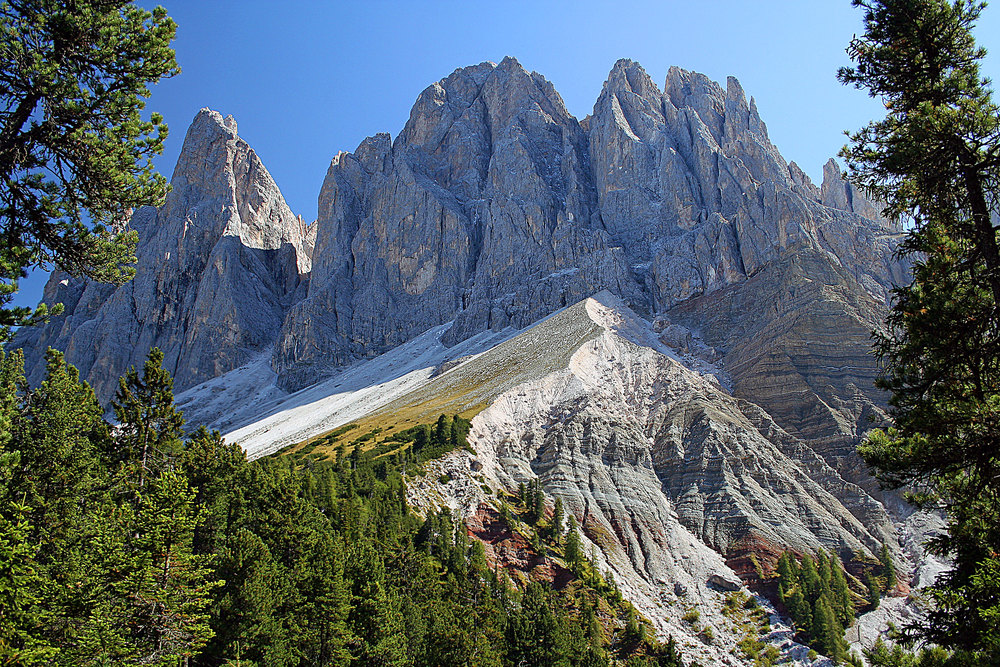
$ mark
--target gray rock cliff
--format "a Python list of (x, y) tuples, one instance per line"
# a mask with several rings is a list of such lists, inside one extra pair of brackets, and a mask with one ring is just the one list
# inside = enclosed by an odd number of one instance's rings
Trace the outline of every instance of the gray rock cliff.
[(445, 340), (452, 343), (489, 328), (520, 327), (602, 288), (611, 290), (641, 312), (662, 312), (690, 299), (741, 283), (785, 257), (807, 250), (849, 274), (876, 302), (886, 302), (890, 288), (906, 275), (891, 257), (897, 229), (881, 217), (876, 207), (842, 179), (835, 163), (829, 163), (820, 189), (793, 163), (788, 165), (770, 142), (754, 103), (732, 77), (725, 90), (702, 75), (671, 68), (662, 92), (638, 64), (624, 60), (615, 64), (591, 115), (582, 124), (570, 115), (549, 82), (510, 59), (461, 69), (422, 92), (407, 124), (395, 141), (383, 134), (366, 139), (354, 153), (335, 156), (320, 195), (314, 268), (307, 298), (290, 309), (272, 362), (285, 388), (297, 388), (354, 359), (382, 353), (434, 325), (456, 320)]
[(305, 224), (291, 212), (257, 154), (238, 136), (235, 120), (205, 108), (198, 113), (188, 131), (171, 182), (172, 189), (162, 207), (138, 209), (129, 224), (140, 233), (136, 279), (120, 287), (78, 280), (56, 271), (45, 287), (44, 300), (64, 303), (66, 312), (46, 326), (21, 330), (12, 345), (25, 348), (29, 377), (36, 382), (43, 369), (42, 353), (49, 346), (62, 349), (105, 401), (114, 395), (118, 378), (131, 366), (140, 367), (147, 353), (154, 345), (165, 352), (164, 366), (173, 373), (178, 391), (236, 368), (272, 346), (288, 309), (312, 268)]
[(388, 134), (367, 138), (354, 153), (335, 156), (320, 195), (315, 265), (307, 298), (289, 313), (273, 363), (287, 386), (297, 387), (314, 380), (317, 373), (353, 358), (380, 353), (435, 325), (457, 319), (447, 337), (453, 342), (488, 328), (521, 327), (546, 314), (606, 287), (629, 299), (643, 299), (621, 252), (602, 226), (589, 161), (588, 137), (548, 81), (509, 58), (497, 65), (490, 63), (464, 68), (426, 89), (419, 97), (401, 134), (391, 143)]

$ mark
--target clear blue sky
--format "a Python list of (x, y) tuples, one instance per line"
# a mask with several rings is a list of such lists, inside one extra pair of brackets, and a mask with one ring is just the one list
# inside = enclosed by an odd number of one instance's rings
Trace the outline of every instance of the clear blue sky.
[[(175, 46), (182, 74), (158, 84), (146, 109), (162, 112), (172, 128), (158, 169), (170, 176), (188, 125), (198, 110), (206, 106), (236, 117), (240, 133), (260, 155), (294, 211), (310, 221), (315, 218), (317, 196), (330, 159), (340, 150), (352, 150), (369, 134), (400, 131), (419, 92), (459, 67), (513, 55), (528, 69), (540, 72), (554, 84), (572, 113), (581, 119), (589, 113), (614, 62), (622, 57), (638, 61), (661, 87), (671, 64), (701, 72), (720, 82), (734, 74), (756, 102), (771, 138), (787, 160), (797, 162), (815, 181), (821, 178), (822, 164), (842, 147), (844, 129), (856, 129), (881, 113), (879, 103), (836, 82), (836, 68), (849, 63), (844, 50), (853, 34), (861, 32), (861, 13), (846, 0), (767, 0), (551, 1), (321, 0), (287, 3), (259, 0), (161, 0), (179, 26)], [(976, 33), (979, 42), (990, 50), (1000, 35), (1000, 8), (987, 8)], [(40, 276), (24, 282), (19, 302), (32, 305), (40, 298)], [(987, 57), (986, 73), (999, 80), (994, 57)]]

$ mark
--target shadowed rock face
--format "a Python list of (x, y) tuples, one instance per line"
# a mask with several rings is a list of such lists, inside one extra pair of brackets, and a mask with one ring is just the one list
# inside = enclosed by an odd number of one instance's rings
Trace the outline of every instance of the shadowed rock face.
[(847, 270), (831, 262), (824, 254), (810, 247), (781, 257), (743, 283), (694, 298), (671, 309), (666, 315), (671, 321), (698, 328), (705, 341), (722, 352), (722, 362), (731, 376), (733, 393), (761, 407), (788, 432), (807, 442), (846, 478), (869, 485), (870, 481), (854, 450), (864, 432), (886, 419), (883, 396), (874, 387), (877, 368), (871, 353), (870, 333), (881, 326), (885, 304), (862, 288)]
[(44, 369), (43, 352), (49, 345), (63, 350), (105, 402), (114, 394), (118, 378), (131, 366), (140, 367), (149, 350), (156, 345), (165, 352), (164, 366), (173, 373), (178, 391), (234, 369), (273, 345), (285, 313), (311, 268), (305, 224), (292, 213), (254, 151), (236, 133), (236, 121), (204, 108), (189, 129), (171, 181), (172, 189), (161, 209), (143, 208), (135, 213), (130, 224), (140, 233), (136, 279), (118, 288), (76, 279), (56, 271), (45, 287), (44, 301), (65, 303), (65, 313), (46, 326), (21, 330), (12, 345), (25, 348), (30, 379), (37, 381)]

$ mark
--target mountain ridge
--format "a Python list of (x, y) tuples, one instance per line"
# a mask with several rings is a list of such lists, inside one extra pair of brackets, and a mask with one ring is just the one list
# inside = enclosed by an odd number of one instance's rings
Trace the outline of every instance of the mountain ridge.
[[(537, 482), (577, 517), (586, 539), (662, 632), (695, 636), (669, 607), (687, 600), (670, 583), (678, 580), (698, 604), (720, 604), (719, 582), (736, 588), (756, 575), (736, 563), (751, 556), (769, 564), (784, 549), (871, 557), (883, 542), (902, 559), (893, 518), (853, 450), (867, 427), (887, 419), (868, 336), (883, 320), (892, 287), (907, 280), (909, 267), (893, 256), (902, 231), (827, 163), (819, 187), (772, 145), (754, 102), (731, 76), (724, 87), (699, 74), (671, 67), (661, 89), (637, 63), (621, 59), (613, 67), (589, 117), (577, 121), (548, 81), (509, 58), (459, 69), (421, 92), (400, 135), (377, 134), (332, 158), (318, 201), (318, 219), (309, 227), (291, 212), (258, 156), (237, 134), (235, 121), (206, 109), (192, 123), (164, 207), (137, 210), (131, 224), (140, 232), (139, 271), (134, 282), (118, 288), (52, 275), (45, 300), (65, 302), (67, 311), (45, 326), (19, 331), (13, 345), (25, 347), (29, 376), (39, 376), (45, 347), (59, 346), (106, 402), (121, 374), (159, 345), (189, 420), (219, 428), (258, 457), (356, 422), (377, 439), (381, 423), (431, 422), (438, 412), (472, 417), (471, 451), (445, 456), (441, 477), (412, 480), (413, 501), (423, 510), (445, 504), (469, 517), (498, 504), (475, 481), (509, 492), (522, 482)], [(681, 542), (691, 557), (718, 565), (710, 572), (670, 553)]]
[[(745, 280), (797, 238), (853, 270), (865, 289), (884, 300), (892, 280), (903, 273), (872, 259), (887, 256), (893, 229), (886, 221), (854, 214), (851, 207), (873, 216), (875, 209), (828, 163), (819, 189), (793, 164), (788, 166), (768, 140), (765, 125), (733, 77), (724, 90), (703, 76), (671, 67), (662, 92), (637, 63), (621, 59), (612, 69), (585, 127), (568, 113), (552, 84), (508, 57), (499, 64), (486, 63), (459, 69), (421, 93), (402, 132), (393, 140), (385, 133), (366, 138), (354, 152), (335, 155), (319, 197), (319, 218), (307, 230), (300, 220), (288, 241), (295, 254), (297, 288), (267, 298), (274, 316), (224, 364), (204, 358), (197, 369), (176, 364), (182, 354), (166, 351), (180, 390), (236, 367), (271, 344), (275, 319), (282, 319), (271, 361), (283, 389), (297, 389), (352, 361), (383, 352), (432, 327), (457, 318), (445, 340), (448, 345), (485, 329), (520, 328), (559, 308), (607, 288), (644, 313), (658, 313), (695, 296)], [(43, 335), (28, 331), (17, 340), (35, 360), (51, 341), (66, 349), (103, 398), (108, 398), (124, 365), (102, 360), (71, 339), (74, 328), (89, 329), (103, 299), (93, 299), (91, 310), (75, 311), (82, 285), (62, 275), (50, 278), (46, 300), (63, 300), (70, 310)], [(254, 233), (253, 190), (281, 194), (254, 154), (236, 135), (235, 122), (203, 110), (191, 130), (204, 127), (208, 118), (249, 156), (248, 187), (237, 197), (232, 183), (229, 200)], [(197, 142), (212, 143), (202, 131), (190, 132), (175, 171), (174, 195), (158, 216), (175, 215), (167, 226), (183, 239), (188, 231), (187, 211), (174, 204), (199, 176), (191, 165), (207, 159)], [(131, 313), (120, 303), (115, 319), (138, 319), (136, 329), (116, 347), (183, 347), (148, 329), (160, 326), (152, 313)], [(183, 312), (184, 326), (171, 337), (195, 339), (206, 318)], [(833, 233), (794, 220), (829, 219), (830, 206), (845, 207)], [(174, 271), (204, 278), (206, 264), (174, 262)], [(854, 224), (864, 228), (858, 242), (845, 244), (837, 233)], [(235, 283), (274, 271), (253, 269), (230, 277)], [(772, 205), (747, 200), (747, 188), (759, 190), (757, 198), (778, 198)], [(142, 231), (150, 211), (137, 211), (133, 224)], [(251, 248), (267, 239), (241, 237), (239, 248)], [(291, 216), (283, 200), (274, 202), (280, 220)], [(214, 240), (204, 237), (196, 253), (207, 254)], [(276, 272), (290, 277), (288, 256)], [(165, 238), (142, 245), (169, 246)]]

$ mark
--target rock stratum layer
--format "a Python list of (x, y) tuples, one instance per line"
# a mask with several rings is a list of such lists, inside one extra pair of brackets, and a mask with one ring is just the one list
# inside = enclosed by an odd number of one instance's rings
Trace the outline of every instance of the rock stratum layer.
[(319, 196), (318, 219), (308, 227), (288, 209), (276, 185), (230, 119), (203, 109), (189, 129), (165, 205), (136, 211), (131, 224), (141, 235), (137, 279), (117, 288), (53, 274), (44, 300), (65, 303), (65, 314), (16, 336), (37, 382), (46, 346), (61, 348), (103, 399), (112, 397), (119, 375), (158, 345), (190, 419), (216, 425), (257, 456), (372, 414), (434, 417), (440, 412), (473, 414), (474, 461), (464, 452), (441, 463), (455, 482), (411, 488), (416, 505), (450, 504), (472, 518), (488, 503), (476, 478), (510, 489), (535, 477), (577, 517), (589, 543), (663, 632), (680, 633), (681, 589), (706, 602), (720, 584), (739, 586), (728, 566), (749, 553), (772, 556), (784, 549), (870, 554), (884, 541), (895, 546), (893, 523), (853, 451), (864, 430), (885, 418), (869, 333), (881, 325), (892, 286), (908, 281), (909, 268), (893, 259), (901, 231), (845, 180), (832, 160), (819, 187), (772, 145), (754, 102), (731, 77), (724, 88), (701, 75), (672, 67), (661, 90), (634, 61), (616, 62), (590, 116), (574, 119), (550, 83), (509, 58), (457, 70), (421, 93), (398, 137), (379, 133), (332, 160)]
[[(496, 502), (480, 486), (510, 489), (535, 481), (576, 517), (587, 544), (627, 587), (630, 598), (652, 619), (660, 632), (680, 638), (694, 633), (679, 620), (684, 608), (694, 604), (705, 622), (725, 631), (731, 623), (719, 612), (724, 591), (741, 587), (736, 574), (718, 555), (758, 554), (763, 560), (789, 548), (804, 554), (822, 549), (848, 560), (857, 554), (873, 555), (882, 543), (893, 543), (894, 527), (886, 509), (861, 488), (844, 479), (803, 441), (780, 428), (760, 407), (732, 396), (695, 358), (681, 356), (657, 337), (651, 326), (610, 293), (604, 292), (556, 313), (496, 347), (465, 360), (383, 409), (386, 414), (413, 413), (412, 405), (425, 406), (428, 415), (443, 409), (461, 410), (487, 396), (488, 406), (474, 417), (470, 437), (475, 451), (455, 453), (410, 488), (410, 502), (423, 508), (446, 505), (469, 520)], [(728, 664), (729, 638), (708, 649), (696, 640), (687, 645), (710, 664)], [(491, 380), (496, 367), (516, 367), (520, 382), (506, 390)], [(449, 396), (451, 402), (443, 406), (429, 397)], [(534, 341), (547, 341), (543, 350)]]

